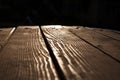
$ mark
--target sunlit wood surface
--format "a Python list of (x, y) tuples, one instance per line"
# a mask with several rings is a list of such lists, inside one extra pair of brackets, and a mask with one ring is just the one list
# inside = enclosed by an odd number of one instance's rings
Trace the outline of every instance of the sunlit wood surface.
[(0, 28), (0, 80), (119, 80), (120, 78), (120, 31), (105, 29), (95, 28), (76, 26), (58, 26), (53, 25), (49, 26), (22, 26), (7, 28)]
[(0, 47), (1, 49), (3, 45), (4, 47), (4, 45), (7, 41), (13, 32), (14, 32), (15, 28), (14, 27), (12, 28), (0, 28)]
[(45, 46), (43, 39), (42, 39), (40, 31), (38, 26), (36, 27), (18, 27), (12, 35), (10, 39), (4, 47), (0, 53), (0, 79), (3, 80), (41, 80), (47, 80), (52, 79), (50, 80), (58, 79), (55, 69), (48, 52)]

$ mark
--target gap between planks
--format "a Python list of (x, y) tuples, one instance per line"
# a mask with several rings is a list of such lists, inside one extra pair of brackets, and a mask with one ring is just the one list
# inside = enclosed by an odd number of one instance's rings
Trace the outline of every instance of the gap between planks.
[(70, 33), (71, 32), (78, 37), (82, 39), (94, 47), (98, 49), (103, 52), (103, 53), (107, 55), (113, 59), (120, 63), (120, 54), (119, 56), (120, 50), (119, 51), (120, 46), (119, 41), (116, 40), (109, 37), (105, 36), (100, 33), (98, 33), (94, 30), (98, 30), (96, 29), (93, 30), (93, 28), (90, 29), (86, 28), (81, 28), (77, 29), (73, 28), (74, 29), (69, 29)]
[[(78, 80), (85, 80), (83, 79), (92, 80), (116, 80), (120, 78), (118, 74), (120, 74), (119, 72), (120, 68), (120, 64), (106, 55), (102, 53), (102, 52), (90, 45), (84, 41), (80, 39), (74, 35), (65, 28), (50, 28), (42, 27), (42, 29), (48, 41), (52, 48), (53, 52), (55, 56), (58, 61), (58, 62), (66, 77), (66, 79), (71, 80), (73, 79)], [(112, 75), (112, 77), (109, 76)]]
[(58, 76), (55, 69), (54, 65), (44, 43), (44, 41), (41, 35), (39, 28), (39, 26), (19, 26), (15, 31), (13, 35), (12, 35), (10, 39), (7, 43), (6, 45), (2, 50), (0, 54), (0, 79), (5, 80), (38, 80), (59, 80)]

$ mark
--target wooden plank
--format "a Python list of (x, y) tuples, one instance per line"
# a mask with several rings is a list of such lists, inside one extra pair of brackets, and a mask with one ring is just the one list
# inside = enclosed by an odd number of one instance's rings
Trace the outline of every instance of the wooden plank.
[(63, 72), (66, 77), (67, 80), (118, 80), (120, 78), (119, 73), (120, 75), (120, 63), (112, 59), (106, 55), (102, 53), (102, 52), (88, 44), (79, 38), (74, 35), (65, 28), (50, 28), (42, 27), (42, 31), (43, 30), (45, 35), (46, 35), (48, 41), (51, 46), (55, 56), (57, 59)]
[(0, 54), (0, 79), (3, 80), (58, 80), (58, 76), (55, 69), (51, 59), (45, 45), (42, 37), (38, 26), (19, 26), (14, 33), (6, 45), (3, 49)]
[(96, 32), (95, 30), (98, 30), (96, 29), (90, 28), (92, 29), (85, 28), (81, 28), (77, 29), (73, 28), (74, 29), (69, 29), (69, 31), (70, 31), (77, 36), (85, 40), (91, 44), (95, 46), (103, 51), (109, 55), (110, 55), (120, 61), (120, 56), (119, 52), (120, 54), (120, 50), (119, 47), (120, 49), (120, 44), (118, 40), (112, 39), (109, 37), (108, 37)]
[(11, 28), (0, 28), (0, 48), (5, 44), (14, 31), (15, 29), (15, 27)]
[[(116, 30), (100, 29), (100, 28), (93, 28), (91, 29), (92, 31), (96, 31), (96, 32), (100, 33), (106, 36), (113, 38), (112, 38), (117, 40), (120, 41), (120, 34), (119, 34), (120, 32), (119, 31), (115, 31)], [(89, 28), (90, 29), (90, 28)]]

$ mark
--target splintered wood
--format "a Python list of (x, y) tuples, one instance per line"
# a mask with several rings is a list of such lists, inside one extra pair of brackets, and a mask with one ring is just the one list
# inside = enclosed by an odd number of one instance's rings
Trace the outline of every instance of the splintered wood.
[[(68, 26), (52, 25), (50, 26), (42, 26), (40, 29), (39, 26), (19, 26), (16, 28), (0, 28), (0, 79), (3, 80), (62, 80), (60, 79), (69, 80), (119, 80), (120, 78), (120, 41), (120, 31), (111, 30), (107, 29), (94, 28), (75, 26)], [(42, 30), (43, 34), (41, 32)]]

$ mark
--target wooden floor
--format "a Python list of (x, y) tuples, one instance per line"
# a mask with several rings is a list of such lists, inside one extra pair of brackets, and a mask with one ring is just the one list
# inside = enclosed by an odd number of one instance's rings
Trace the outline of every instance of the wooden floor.
[(66, 26), (53, 25), (49, 26), (22, 26), (7, 28), (0, 28), (0, 80), (120, 80), (120, 31), (111, 30), (107, 29), (93, 28), (78, 26)]

